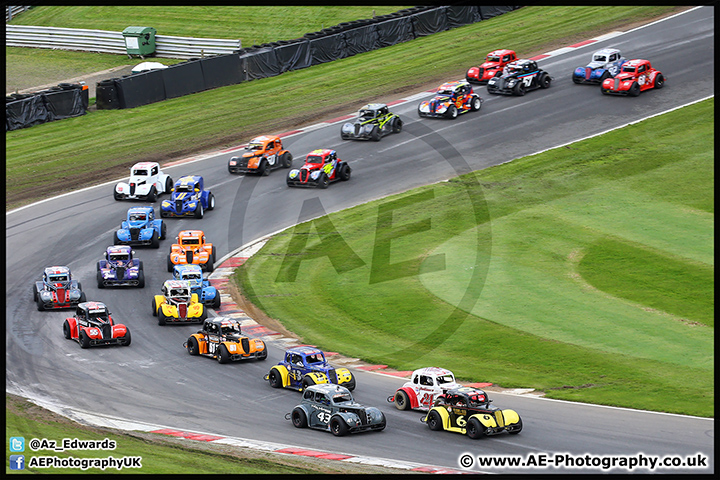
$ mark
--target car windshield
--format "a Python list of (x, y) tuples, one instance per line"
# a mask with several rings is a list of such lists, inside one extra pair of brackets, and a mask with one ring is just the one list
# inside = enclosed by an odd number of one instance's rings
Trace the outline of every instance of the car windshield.
[(263, 148), (263, 143), (261, 142), (250, 142), (246, 148), (248, 150), (262, 150)]
[(108, 257), (110, 261), (117, 262), (123, 262), (128, 260), (129, 256), (125, 253), (111, 253)]
[(447, 375), (438, 376), (437, 379), (437, 383), (440, 384), (449, 383), (454, 382), (454, 377), (450, 374), (445, 374)]
[(176, 192), (192, 192), (193, 190), (193, 186), (189, 184), (182, 184), (176, 186), (175, 189)]
[(147, 170), (143, 169), (137, 169), (133, 171), (133, 175), (138, 176), (147, 176), (149, 175)]
[(323, 363), (325, 360), (322, 354), (321, 353), (317, 353), (317, 354), (308, 355), (306, 358), (306, 363), (309, 364)]
[(182, 240), (183, 245), (199, 245), (200, 242), (198, 238), (186, 238)]
[(99, 322), (103, 323), (107, 323), (109, 321), (108, 316), (106, 312), (102, 312), (94, 313), (96, 312), (91, 312), (89, 316), (90, 319)]
[(594, 55), (593, 60), (593, 61), (600, 62), (607, 62), (607, 57), (604, 55)]
[(496, 55), (489, 55), (486, 57), (486, 61), (489, 62), (500, 62), (500, 57)]
[(170, 290), (170, 297), (174, 299), (181, 300), (189, 298), (189, 297), (188, 293), (186, 289), (175, 288)]
[(51, 282), (67, 282), (68, 280), (67, 275), (50, 275), (52, 276), (48, 276), (48, 280)]
[(224, 335), (240, 334), (240, 329), (238, 325), (232, 324), (234, 325), (223, 325), (221, 328), (221, 333)]
[(323, 163), (323, 158), (322, 156), (314, 155), (308, 155), (306, 159), (306, 163), (312, 163), (314, 164)]
[(440, 88), (437, 93), (439, 95), (443, 95), (452, 96), (454, 92), (452, 90), (448, 89), (444, 89), (440, 90)]
[(193, 272), (189, 273), (186, 273), (181, 276), (185, 280), (198, 280), (202, 278), (202, 274), (198, 272)]
[(476, 393), (474, 394), (468, 395), (468, 399), (470, 407), (471, 406), (479, 406), (483, 405), (487, 403), (487, 398), (485, 394), (481, 393)]
[(635, 73), (636, 69), (636, 67), (634, 66), (629, 66), (625, 65), (627, 66), (623, 66), (622, 71), (625, 73)]
[(146, 219), (146, 214), (144, 213), (131, 213), (129, 216), (129, 220), (132, 221), (145, 221)]
[(335, 404), (342, 403), (351, 403), (354, 401), (353, 400), (352, 396), (348, 393), (338, 393), (333, 395), (333, 401)]
[(374, 118), (375, 116), (375, 111), (371, 110), (360, 110), (359, 115), (359, 117), (366, 118)]

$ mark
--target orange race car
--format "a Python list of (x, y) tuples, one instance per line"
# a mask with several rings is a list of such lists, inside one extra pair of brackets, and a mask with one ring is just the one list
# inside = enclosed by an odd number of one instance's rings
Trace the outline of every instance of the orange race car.
[(167, 266), (168, 272), (173, 272), (174, 265), (185, 264), (199, 264), (205, 270), (209, 272), (213, 271), (216, 258), (216, 251), (214, 246), (206, 241), (204, 232), (200, 230), (185, 230), (179, 232), (176, 238), (176, 243), (172, 245), (171, 250), (167, 258)]
[(190, 355), (199, 355), (214, 358), (220, 363), (248, 359), (266, 360), (268, 353), (264, 342), (260, 339), (251, 339), (241, 334), (241, 326), (237, 320), (229, 317), (213, 317), (205, 320), (202, 329), (189, 337), (188, 341), (183, 344)]
[(271, 170), (282, 167), (285, 168), (290, 168), (292, 164), (293, 156), (288, 150), (283, 149), (282, 142), (279, 136), (268, 135), (264, 135), (252, 139), (245, 148), (246, 152), (239, 156), (235, 156), (230, 159), (228, 163), (228, 169), (230, 173), (257, 173), (261, 175), (269, 175)]

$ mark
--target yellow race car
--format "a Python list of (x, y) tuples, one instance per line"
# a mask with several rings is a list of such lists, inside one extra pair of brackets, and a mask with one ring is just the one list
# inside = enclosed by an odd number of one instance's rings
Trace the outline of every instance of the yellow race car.
[(189, 281), (181, 280), (168, 280), (164, 282), (161, 295), (155, 295), (152, 301), (153, 315), (158, 317), (158, 325), (164, 325), (167, 323), (203, 323), (207, 317), (207, 313), (197, 294), (191, 292), (191, 287)]
[(519, 434), (523, 427), (521, 417), (512, 409), (500, 409), (490, 405), (491, 401), (484, 391), (470, 387), (465, 386), (449, 390), (437, 398), (434, 405), (422, 420), (432, 430), (445, 430), (465, 434), (474, 439), (506, 432), (510, 434)]

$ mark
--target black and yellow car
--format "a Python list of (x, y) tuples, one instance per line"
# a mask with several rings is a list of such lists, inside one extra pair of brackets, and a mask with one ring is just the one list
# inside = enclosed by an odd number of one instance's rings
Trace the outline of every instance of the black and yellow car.
[(387, 104), (374, 103), (363, 106), (358, 112), (358, 118), (353, 122), (347, 122), (342, 125), (341, 130), (341, 138), (344, 140), (350, 139), (359, 140), (369, 140), (378, 141), (384, 136), (394, 133), (400, 133), (402, 130), (403, 123), (398, 115), (390, 112)]
[(438, 431), (442, 430), (466, 434), (473, 439), (503, 433), (516, 434), (520, 433), (523, 427), (521, 417), (512, 409), (501, 409), (490, 405), (491, 401), (483, 390), (470, 387), (460, 387), (448, 391), (436, 399), (435, 403), (426, 416), (420, 420), (432, 430)]

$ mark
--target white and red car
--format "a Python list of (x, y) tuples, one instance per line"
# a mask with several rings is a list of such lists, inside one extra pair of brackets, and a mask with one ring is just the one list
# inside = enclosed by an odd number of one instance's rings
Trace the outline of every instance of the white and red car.
[(114, 189), (114, 200), (121, 200), (129, 199), (133, 200), (141, 200), (155, 202), (160, 194), (169, 193), (173, 187), (173, 180), (169, 175), (162, 172), (157, 162), (139, 162), (131, 167), (130, 176), (128, 182), (121, 182), (117, 183)]
[(455, 382), (455, 378), (453, 373), (447, 369), (436, 367), (426, 367), (414, 371), (411, 376), (411, 380), (407, 382), (392, 395), (387, 398), (388, 403), (394, 403), (397, 408), (401, 410), (417, 409), (424, 410), (429, 410), (438, 396), (444, 394), (451, 389), (463, 386)]

